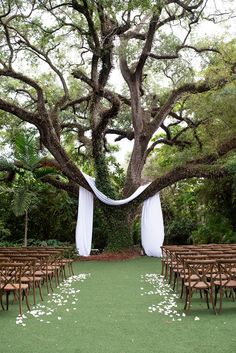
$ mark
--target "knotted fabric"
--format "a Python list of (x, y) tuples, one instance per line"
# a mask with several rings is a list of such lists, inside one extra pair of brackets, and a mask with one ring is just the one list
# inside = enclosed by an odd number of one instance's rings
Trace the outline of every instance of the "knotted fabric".
[[(159, 194), (158, 193), (144, 201), (142, 210), (141, 229), (141, 241), (145, 252), (147, 256), (161, 257), (161, 248), (164, 238), (164, 230), (163, 219)], [(76, 229), (76, 246), (80, 256), (89, 256), (91, 251), (93, 224), (93, 219), (94, 201), (93, 194), (82, 187), (80, 187), (77, 222)], [(121, 200), (114, 200), (109, 198), (96, 188), (95, 180), (87, 174), (83, 173), (85, 178), (99, 200), (108, 205), (117, 206), (125, 204), (133, 200), (143, 192), (147, 188), (149, 184), (144, 185), (139, 187), (132, 195), (125, 199)]]

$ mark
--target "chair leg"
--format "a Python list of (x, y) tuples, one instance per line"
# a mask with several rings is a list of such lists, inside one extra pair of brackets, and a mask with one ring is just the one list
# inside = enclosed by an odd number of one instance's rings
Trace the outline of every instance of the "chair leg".
[(60, 272), (62, 281), (64, 281), (66, 278), (65, 267), (64, 263), (60, 268)]
[(165, 265), (164, 260), (162, 257), (162, 264), (161, 275), (165, 274), (164, 273), (164, 263)]
[(19, 290), (19, 315), (22, 316), (22, 290)]
[(220, 290), (220, 304), (219, 313), (223, 312), (222, 311), (222, 307), (223, 293), (223, 289), (221, 285)]
[(2, 309), (5, 310), (5, 309), (2, 302), (2, 293), (0, 293), (0, 301)]
[(187, 310), (189, 310), (191, 305), (192, 295), (192, 290), (190, 286), (189, 291), (189, 295), (188, 308)]
[(168, 263), (166, 263), (165, 266), (165, 279), (169, 278), (168, 277)]
[(54, 276), (55, 274), (55, 286), (57, 287), (59, 284), (59, 278), (58, 269), (55, 269)]
[(28, 289), (26, 289), (23, 291), (25, 296), (26, 300), (27, 307), (29, 311), (31, 310), (28, 299), (28, 295), (29, 293)]
[(42, 291), (41, 284), (42, 283), (38, 282), (38, 286), (39, 290), (40, 299), (43, 301)]
[(180, 298), (182, 299), (183, 298), (184, 286), (184, 280), (182, 277), (182, 281), (180, 282), (182, 282), (181, 287), (181, 291)]
[(6, 293), (6, 308), (8, 311), (9, 303), (9, 297), (10, 293), (8, 290)]
[(213, 294), (213, 289), (211, 286), (210, 291), (210, 299), (214, 313), (215, 314), (216, 314), (216, 310), (215, 305)]
[(204, 294), (207, 305), (207, 308), (210, 309), (209, 304), (208, 295), (208, 291), (206, 290), (204, 290)]
[(50, 294), (48, 282), (48, 277), (46, 274), (45, 280), (48, 294), (49, 292)]
[(33, 281), (33, 302), (35, 306), (36, 304), (36, 284), (34, 279)]
[(219, 291), (219, 287), (217, 286), (215, 286), (215, 293), (214, 304), (216, 308), (217, 299), (217, 296)]
[(179, 273), (176, 273), (176, 291), (178, 291), (179, 287), (179, 281), (180, 277)]
[(74, 275), (73, 266), (71, 261), (70, 266), (71, 274)]
[(49, 282), (50, 288), (52, 291), (53, 293), (52, 280), (52, 275), (48, 275)]
[(172, 270), (170, 267), (170, 275), (169, 280), (169, 284), (171, 284), (173, 271)]
[(235, 301), (235, 294), (232, 288), (231, 290), (230, 290), (233, 301)]
[(175, 287), (177, 279), (177, 274), (178, 273), (174, 272), (174, 277), (173, 290), (175, 290)]
[(190, 299), (189, 300), (189, 295), (190, 293), (188, 288), (186, 286), (185, 289), (185, 303), (184, 310), (187, 310), (188, 302)]

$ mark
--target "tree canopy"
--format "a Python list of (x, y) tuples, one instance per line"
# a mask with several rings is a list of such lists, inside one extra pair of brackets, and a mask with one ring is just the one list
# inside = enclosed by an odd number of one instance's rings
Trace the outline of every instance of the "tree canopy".
[[(167, 186), (179, 180), (194, 177), (219, 177), (229, 173), (229, 168), (221, 160), (236, 148), (235, 127), (235, 106), (233, 102), (235, 95), (236, 54), (235, 41), (232, 36), (206, 38), (201, 23), (220, 25), (228, 23), (235, 14), (234, 1), (218, 1), (217, 6), (211, 0), (148, 0), (144, 1), (76, 0), (65, 2), (57, 0), (35, 0), (31, 2), (20, 0), (6, 0), (0, 2), (0, 77), (0, 112), (1, 128), (6, 132), (14, 117), (37, 129), (40, 149), (45, 158), (45, 163), (58, 171), (57, 175), (42, 175), (41, 180), (78, 195), (80, 186), (90, 189), (80, 170), (83, 165), (95, 176), (98, 187), (109, 196), (116, 197), (118, 193), (128, 197), (143, 181), (143, 170), (151, 155), (163, 145), (169, 148), (167, 153), (172, 161), (167, 169), (155, 176), (149, 186), (139, 197), (136, 203), (141, 202)], [(113, 148), (109, 139), (112, 134), (117, 142), (126, 139), (133, 141), (133, 148), (125, 175), (118, 180), (123, 186), (117, 190), (110, 166)], [(124, 80), (122, 91), (117, 81)]]

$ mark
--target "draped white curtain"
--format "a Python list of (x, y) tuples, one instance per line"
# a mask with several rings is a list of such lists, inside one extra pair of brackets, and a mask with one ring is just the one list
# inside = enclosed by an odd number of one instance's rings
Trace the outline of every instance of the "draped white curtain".
[(143, 204), (142, 210), (141, 227), (141, 237), (142, 245), (145, 251), (146, 255), (150, 256), (159, 257), (161, 256), (161, 247), (163, 243), (164, 239), (164, 229), (163, 218), (160, 200), (159, 192), (152, 197), (148, 198)]
[[(143, 202), (141, 235), (142, 245), (146, 254), (149, 256), (161, 257), (161, 251), (160, 247), (163, 243), (164, 237), (164, 229), (162, 213), (159, 195), (157, 194)], [(78, 251), (81, 256), (89, 256), (91, 251), (93, 220), (93, 210), (94, 206), (93, 194), (82, 187), (80, 187), (77, 224), (76, 229), (76, 246)], [(83, 174), (91, 188), (99, 199), (106, 204), (116, 206), (126, 204), (134, 199), (146, 189), (149, 184), (140, 187), (128, 198), (121, 200), (113, 200), (109, 198), (97, 189), (93, 178), (83, 173)]]

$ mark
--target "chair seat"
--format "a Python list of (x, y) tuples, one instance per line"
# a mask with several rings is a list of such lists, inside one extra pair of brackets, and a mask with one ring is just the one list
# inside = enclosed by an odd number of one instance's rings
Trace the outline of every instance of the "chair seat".
[[(19, 290), (20, 288), (20, 284), (16, 283), (17, 284), (12, 285), (14, 284), (7, 284), (6, 286), (2, 285), (1, 286), (0, 288), (4, 290), (5, 291), (10, 291)], [(21, 289), (26, 289), (28, 288), (28, 284), (21, 284)]]
[(38, 281), (42, 281), (42, 278), (40, 277), (26, 276), (28, 277), (21, 277), (21, 282), (33, 282), (33, 280)]
[(35, 271), (35, 275), (38, 276), (43, 276), (47, 273), (45, 271), (37, 270), (39, 271)]
[(64, 264), (71, 263), (74, 261), (72, 259), (62, 259), (61, 261), (63, 264), (66, 263)]
[(226, 280), (230, 277), (224, 274), (219, 275), (221, 274), (214, 274), (213, 276), (214, 282), (215, 284), (215, 280), (218, 281), (220, 281), (220, 276), (222, 280)]
[(225, 287), (232, 288), (236, 287), (236, 280), (228, 280), (230, 281), (226, 280), (221, 281), (223, 282), (217, 281), (216, 281), (213, 283), (217, 286), (223, 285), (221, 286)]
[(45, 276), (47, 274), (51, 274), (54, 272), (52, 271), (45, 271), (47, 270), (43, 271), (39, 270), (40, 271), (36, 271), (35, 274), (37, 276)]
[(186, 282), (183, 284), (187, 287), (199, 289), (208, 289), (210, 288), (210, 284), (206, 283), (202, 281), (197, 282), (195, 281), (191, 282)]
[[(199, 279), (199, 276), (194, 274), (190, 276), (190, 280), (193, 281), (195, 281)], [(185, 278), (185, 275), (183, 274), (180, 275), (181, 278)]]
[(48, 266), (48, 270), (51, 271), (58, 269), (60, 269), (60, 266), (58, 265), (54, 265), (52, 266)]

